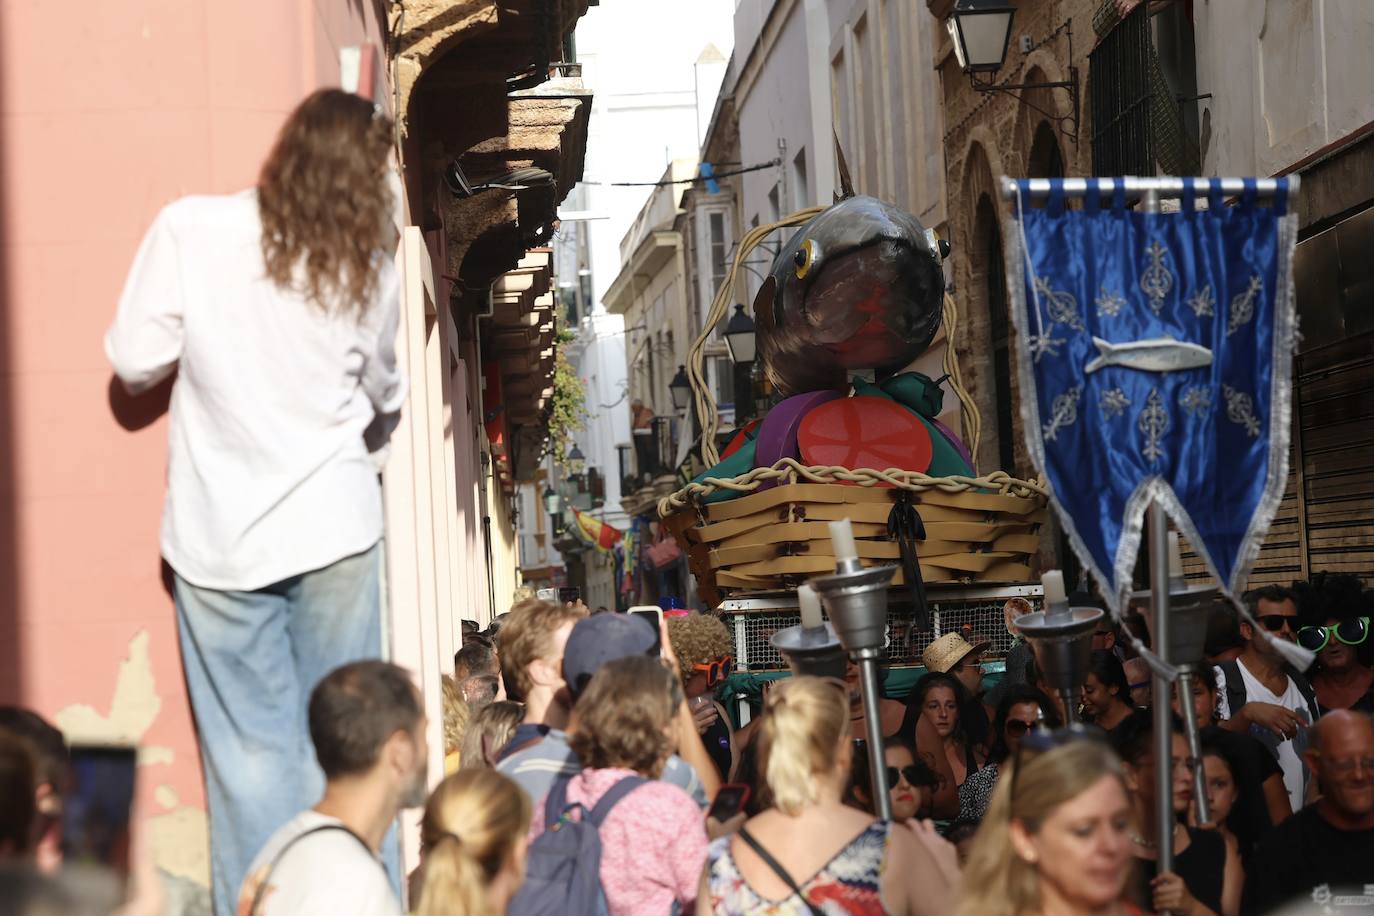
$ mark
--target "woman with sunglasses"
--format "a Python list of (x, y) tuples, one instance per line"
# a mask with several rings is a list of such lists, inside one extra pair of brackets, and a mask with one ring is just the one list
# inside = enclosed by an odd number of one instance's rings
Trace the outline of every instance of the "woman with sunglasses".
[(667, 622), (670, 644), (680, 663), (684, 690), (704, 745), (724, 782), (732, 782), (738, 767), (739, 753), (730, 719), (725, 709), (714, 698), (715, 692), (731, 674), (733, 643), (729, 632), (723, 622), (709, 614), (692, 613), (688, 615), (670, 618)]
[[(891, 736), (883, 740), (883, 749), (893, 820), (902, 822), (919, 817), (930, 817), (933, 792), (940, 779), (918, 754), (914, 747), (898, 736)], [(855, 739), (850, 792), (855, 807), (876, 814), (871, 787), (871, 778), (866, 743)]]
[(1054, 706), (1041, 690), (1026, 684), (1019, 684), (1008, 688), (1003, 694), (995, 713), (992, 727), (993, 736), (986, 766), (967, 777), (959, 789), (960, 810), (958, 820), (979, 821), (985, 813), (1005, 762), (1015, 756), (1027, 734), (1042, 726), (1053, 728), (1059, 725)]
[[(1129, 716), (1110, 736), (1111, 744), (1121, 758), (1133, 808), (1132, 853), (1136, 861), (1136, 897), (1149, 904), (1152, 911), (1176, 913), (1185, 916), (1238, 916), (1244, 877), (1239, 854), (1217, 830), (1189, 827), (1183, 821), (1193, 804), (1193, 767), (1199, 762), (1191, 759), (1179, 719), (1173, 718), (1170, 766), (1172, 770), (1172, 805), (1175, 816), (1166, 823), (1159, 824), (1156, 788), (1156, 761), (1153, 754), (1153, 732), (1152, 713), (1140, 709)], [(1158, 872), (1159, 839), (1165, 831), (1173, 831), (1174, 870)]]
[(1302, 626), (1297, 633), (1298, 644), (1318, 654), (1310, 680), (1322, 713), (1335, 709), (1349, 709), (1366, 713), (1374, 712), (1374, 670), (1360, 658), (1360, 648), (1368, 642), (1371, 617), (1361, 615), (1342, 618), (1328, 616), (1320, 626)]
[(1131, 869), (1131, 808), (1119, 761), (1104, 742), (1064, 730), (1058, 732), (1030, 731), (1007, 764), (1007, 778), (999, 780), (986, 814), (972, 844), (962, 878), (958, 916), (1136, 916), (1140, 910), (1122, 899)]

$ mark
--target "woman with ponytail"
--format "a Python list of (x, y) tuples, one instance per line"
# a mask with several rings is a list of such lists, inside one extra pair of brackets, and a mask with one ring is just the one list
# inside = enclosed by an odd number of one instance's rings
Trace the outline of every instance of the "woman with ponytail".
[(1005, 765), (965, 864), (957, 916), (1127, 916), (1141, 911), (1122, 900), (1131, 867), (1131, 831), (1132, 811), (1119, 762), (1106, 743), (1081, 736), (1065, 741), (1066, 733), (1032, 733), (1026, 735), (1014, 760)]
[(531, 801), (513, 781), (492, 769), (464, 770), (446, 778), (436, 789), (427, 803), (421, 827), (424, 877), (415, 916), (502, 916), (523, 879), (527, 841), (526, 832), (531, 816)]
[(809, 914), (946, 914), (953, 909), (953, 885), (958, 876), (953, 847), (937, 837), (929, 823), (912, 821), (905, 825), (878, 819), (843, 802), (852, 760), (848, 694), (843, 682), (811, 677), (792, 677), (771, 688), (758, 729), (759, 766), (774, 806), (749, 819), (737, 833), (712, 842), (697, 908), (698, 915), (766, 912), (802, 916)]

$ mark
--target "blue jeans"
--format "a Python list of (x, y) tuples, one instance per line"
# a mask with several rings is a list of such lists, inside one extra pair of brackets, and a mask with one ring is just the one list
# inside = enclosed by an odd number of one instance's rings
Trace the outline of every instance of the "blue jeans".
[(235, 916), (239, 888), (253, 859), (279, 827), (320, 799), (325, 781), (315, 758), (307, 723), (307, 708), (312, 689), (330, 671), (348, 662), (381, 656), (380, 575), (381, 543), (365, 552), (250, 593), (200, 588), (174, 576), (174, 593), (184, 667), (197, 727), (207, 792), (214, 910), (216, 916)]

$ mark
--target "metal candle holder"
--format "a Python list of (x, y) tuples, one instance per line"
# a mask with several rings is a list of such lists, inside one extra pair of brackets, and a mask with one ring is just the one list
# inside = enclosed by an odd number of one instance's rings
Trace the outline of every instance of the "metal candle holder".
[[(1193, 760), (1194, 798), (1199, 823), (1210, 820), (1197, 720), (1192, 699), (1192, 679), (1205, 671), (1204, 649), (1207, 627), (1207, 615), (1200, 612), (1210, 604), (1218, 593), (1218, 587), (1207, 585), (1189, 585), (1182, 576), (1168, 576), (1167, 622), (1160, 639), (1166, 658), (1178, 669), (1177, 692), (1179, 707), (1190, 756)], [(1132, 592), (1131, 599), (1153, 602), (1153, 590)]]
[(1066, 607), (1035, 612), (1017, 617), (1013, 624), (1030, 645), (1045, 680), (1063, 701), (1067, 726), (1077, 722), (1076, 713), (1092, 650), (1092, 639), (1096, 624), (1104, 613), (1099, 607)]
[(833, 625), (827, 622), (819, 627), (807, 627), (800, 624), (777, 631), (770, 638), (770, 643), (784, 659), (793, 675), (843, 678), (846, 672), (846, 657)]
[(885, 643), (889, 586), (897, 566), (881, 566), (864, 569), (856, 558), (838, 561), (836, 573), (810, 580), (828, 611), (837, 638), (860, 669), (862, 697), (865, 714), (872, 795), (879, 818), (892, 820), (891, 803), (887, 781), (879, 705), (878, 660)]

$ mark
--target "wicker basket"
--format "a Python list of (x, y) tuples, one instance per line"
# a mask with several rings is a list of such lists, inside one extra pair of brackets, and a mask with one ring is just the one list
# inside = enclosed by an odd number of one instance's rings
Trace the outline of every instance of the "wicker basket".
[[(835, 570), (828, 521), (851, 518), (861, 560), (868, 566), (900, 562), (900, 546), (888, 536), (887, 520), (898, 497), (911, 501), (924, 522), (927, 538), (916, 545), (923, 580), (932, 583), (1015, 582), (1030, 579), (1030, 558), (1039, 548), (1039, 529), (1046, 519), (1046, 498), (1036, 485), (1000, 474), (963, 484), (959, 478), (925, 478), (921, 475), (809, 468), (804, 476), (821, 477), (821, 481), (789, 483), (712, 504), (700, 500), (715, 487), (697, 485), (663, 501), (659, 509), (664, 523), (686, 553), (704, 601), (714, 606), (725, 594), (790, 588), (811, 577)], [(898, 482), (884, 487), (844, 485), (843, 477), (893, 478)], [(724, 483), (738, 488), (757, 487), (758, 471)], [(904, 584), (900, 568), (893, 584)], [(828, 473), (842, 479), (824, 480)]]

